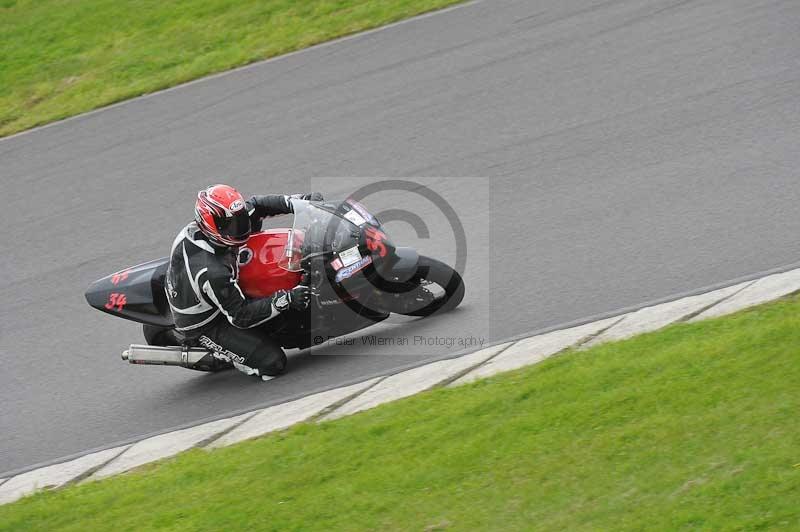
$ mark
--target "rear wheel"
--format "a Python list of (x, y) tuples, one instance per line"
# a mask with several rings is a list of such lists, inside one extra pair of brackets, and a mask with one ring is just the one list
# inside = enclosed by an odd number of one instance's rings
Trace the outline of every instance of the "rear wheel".
[(173, 328), (166, 328), (147, 324), (143, 324), (143, 334), (148, 345), (159, 346), (176, 346), (181, 345), (181, 341), (175, 336), (175, 332)]
[(459, 305), (463, 299), (465, 292), (465, 286), (460, 274), (448, 265), (437, 260), (420, 255), (417, 272), (407, 283), (403, 283), (404, 288), (396, 293), (388, 296), (394, 300), (387, 310), (403, 315), (424, 317), (429, 316), (437, 312), (445, 312), (453, 309)]

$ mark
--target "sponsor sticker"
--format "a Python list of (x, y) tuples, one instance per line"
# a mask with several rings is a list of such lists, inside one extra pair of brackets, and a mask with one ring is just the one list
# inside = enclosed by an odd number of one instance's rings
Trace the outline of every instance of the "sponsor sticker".
[(340, 270), (343, 266), (341, 260), (337, 258), (330, 262), (332, 263), (331, 264), (332, 268), (336, 271)]
[(357, 246), (343, 251), (339, 252), (338, 256), (341, 261), (343, 266), (349, 266), (355, 263), (361, 259), (361, 255), (359, 251)]
[(372, 256), (365, 256), (356, 262), (349, 265), (338, 271), (335, 278), (335, 282), (340, 282), (344, 280), (353, 276), (354, 274), (363, 269), (372, 263)]
[(344, 217), (359, 227), (365, 224), (366, 220), (355, 210), (351, 210), (346, 213)]
[(245, 205), (244, 201), (238, 199), (233, 201), (230, 205), (229, 210), (232, 212), (237, 212), (240, 210), (244, 209)]
[(364, 219), (372, 224), (377, 225), (377, 221), (374, 217), (360, 202), (353, 200), (348, 200), (348, 204), (364, 218)]

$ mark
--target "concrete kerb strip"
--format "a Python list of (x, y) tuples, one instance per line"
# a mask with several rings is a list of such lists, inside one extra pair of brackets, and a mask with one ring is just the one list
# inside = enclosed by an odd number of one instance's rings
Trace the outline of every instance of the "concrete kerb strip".
[(461, 374), (483, 363), (510, 345), (506, 343), (477, 351), (457, 358), (441, 360), (389, 376), (363, 393), (323, 416), (320, 421), (332, 420), (415, 394), (424, 391)]
[(86, 455), (70, 461), (45, 467), (0, 480), (0, 504), (11, 502), (42, 488), (55, 488), (89, 479), (103, 478), (177, 453), (188, 448), (206, 446), (216, 448), (285, 428), (302, 421), (333, 419), (401, 398), (438, 385), (453, 386), (536, 363), (568, 348), (592, 345), (656, 329), (677, 321), (696, 321), (728, 314), (800, 291), (800, 268), (700, 295), (693, 296), (567, 329), (555, 331), (488, 348), (456, 358), (438, 361), (386, 377), (377, 377), (364, 382), (324, 392), (272, 407), (150, 438), (131, 445), (126, 445)]
[(24, 496), (31, 494), (40, 489), (48, 488), (53, 489), (81, 480), (114, 459), (130, 447), (123, 446), (90, 454), (71, 461), (38, 469), (12, 477), (0, 486), (0, 504), (12, 502)]
[(726, 300), (751, 285), (753, 280), (699, 295), (687, 297), (671, 302), (644, 308), (627, 315), (623, 320), (604, 331), (588, 342), (583, 347), (590, 347), (605, 342), (625, 339), (640, 334), (657, 330), (669, 325), (692, 317)]
[(118, 474), (151, 462), (163, 459), (200, 445), (255, 416), (255, 412), (251, 412), (230, 418), (219, 420), (193, 427), (159, 435), (143, 440), (132, 445), (120, 455), (90, 476), (87, 481), (97, 480)]
[(546, 358), (573, 346), (579, 345), (620, 321), (622, 317), (618, 316), (567, 329), (559, 330), (518, 341), (489, 361), (451, 383), (450, 386), (455, 386), (467, 383), (499, 373), (516, 369), (540, 362)]
[(207, 448), (218, 448), (287, 428), (295, 424), (311, 419), (332, 406), (350, 398), (356, 396), (378, 383), (383, 378), (380, 377), (352, 385), (319, 393), (286, 403), (269, 407), (259, 411), (248, 420), (222, 436), (211, 443)]
[(747, 287), (728, 299), (696, 316), (689, 321), (694, 322), (705, 319), (721, 316), (774, 300), (800, 290), (800, 268), (790, 271), (764, 277), (752, 283)]

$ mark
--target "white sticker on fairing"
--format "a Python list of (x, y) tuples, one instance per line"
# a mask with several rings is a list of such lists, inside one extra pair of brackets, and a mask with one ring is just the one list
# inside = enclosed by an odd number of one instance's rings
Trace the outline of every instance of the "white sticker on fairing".
[(358, 226), (365, 225), (366, 221), (359, 213), (354, 210), (351, 210), (344, 215), (344, 217), (353, 223)]
[(365, 220), (371, 224), (377, 225), (377, 221), (367, 209), (361, 204), (357, 201), (350, 199), (346, 202), (362, 216)]
[(350, 265), (358, 261), (361, 257), (359, 252), (358, 247), (354, 247), (343, 251), (339, 253), (339, 258), (345, 267)]

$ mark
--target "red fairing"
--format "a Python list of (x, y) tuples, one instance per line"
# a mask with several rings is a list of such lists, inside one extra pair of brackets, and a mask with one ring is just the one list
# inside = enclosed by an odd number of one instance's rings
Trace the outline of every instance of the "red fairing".
[(250, 297), (264, 297), (269, 296), (279, 290), (288, 290), (298, 285), (301, 280), (301, 273), (288, 271), (278, 265), (283, 257), (288, 239), (289, 229), (272, 229), (251, 235), (245, 245), (240, 248), (239, 255), (239, 284), (245, 294)]

